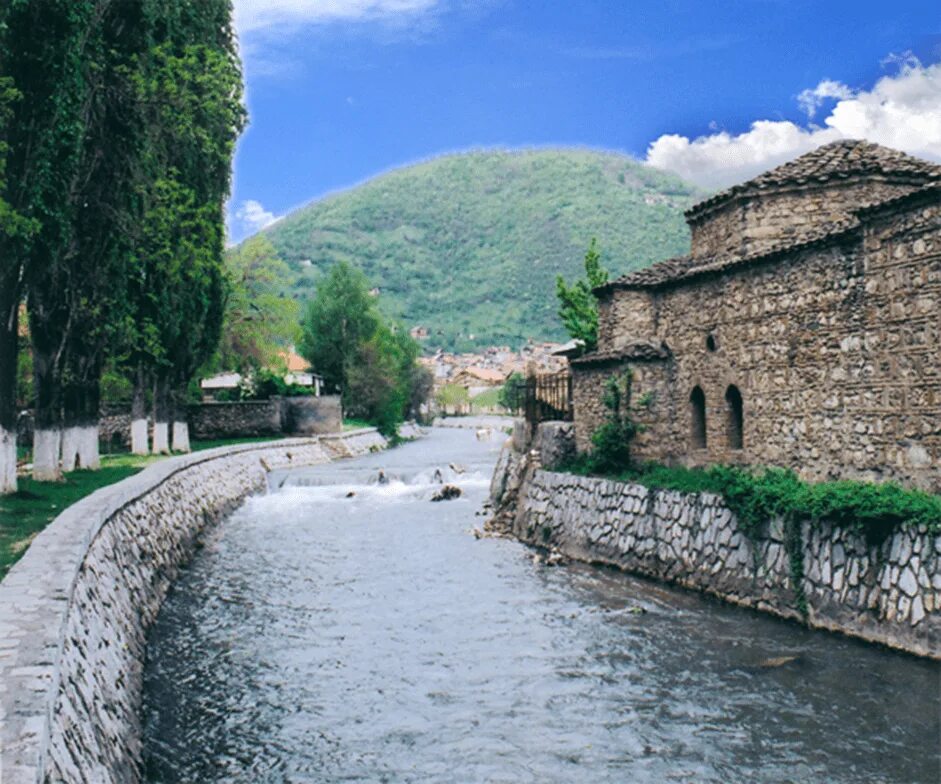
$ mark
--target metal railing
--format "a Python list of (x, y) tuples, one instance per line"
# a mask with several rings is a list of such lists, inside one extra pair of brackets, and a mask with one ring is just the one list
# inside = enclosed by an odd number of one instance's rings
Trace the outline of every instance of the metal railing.
[(535, 375), (507, 382), (506, 401), (513, 412), (526, 418), (528, 422), (535, 424), (546, 421), (569, 421), (573, 420), (572, 399), (572, 376), (567, 370), (559, 373)]

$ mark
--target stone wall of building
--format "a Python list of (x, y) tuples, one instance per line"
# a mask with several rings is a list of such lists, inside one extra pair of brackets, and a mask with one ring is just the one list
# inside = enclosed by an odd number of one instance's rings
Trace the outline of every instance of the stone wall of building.
[(193, 554), (200, 531), (238, 506), (247, 495), (264, 490), (269, 470), (317, 464), (382, 448), (387, 442), (373, 429), (332, 436), (226, 448), (161, 461), (135, 477), (98, 492), (65, 511), (33, 543), (27, 553), (0, 584), (0, 780), (5, 784), (35, 784), (39, 782), (138, 782), (142, 779), (139, 711), (146, 633), (181, 565)]
[[(638, 337), (666, 343), (673, 355), (666, 388), (661, 385), (646, 413), (647, 434), (636, 442), (636, 459), (693, 465), (720, 462), (792, 467), (807, 479), (857, 478), (871, 480), (894, 480), (941, 492), (941, 370), (936, 355), (941, 335), (941, 208), (936, 195), (909, 198), (866, 216), (863, 225), (816, 244), (760, 259), (737, 268), (653, 289), (656, 335), (638, 336), (633, 318), (603, 323), (599, 351)], [(576, 370), (576, 422), (580, 449), (605, 417), (595, 371)], [(696, 386), (705, 393), (707, 438), (705, 449), (694, 448), (691, 394)], [(733, 385), (743, 397), (743, 449), (735, 448), (729, 437), (731, 409), (725, 395)]]
[(716, 207), (691, 212), (692, 255), (704, 257), (745, 256), (766, 251), (776, 246), (798, 242), (807, 235), (852, 218), (854, 211), (863, 206), (911, 192), (916, 186), (867, 178), (838, 181), (825, 187), (812, 184), (752, 194), (746, 193)]
[(591, 436), (595, 429), (608, 418), (610, 413), (604, 403), (604, 389), (610, 378), (617, 377), (623, 390), (624, 373), (629, 369), (631, 376), (631, 395), (630, 406), (631, 418), (641, 427), (632, 443), (636, 455), (652, 455), (660, 453), (661, 446), (657, 441), (662, 429), (658, 424), (661, 417), (675, 417), (673, 387), (673, 365), (666, 361), (629, 362), (631, 363), (609, 362), (589, 367), (580, 367), (573, 375), (572, 393), (576, 443), (579, 453), (591, 449)]
[(599, 302), (599, 350), (618, 349), (635, 339), (645, 339), (657, 333), (657, 316), (654, 298), (650, 292), (641, 290), (619, 291), (616, 297), (608, 296), (602, 297)]
[[(831, 525), (803, 521), (789, 528), (780, 520), (770, 520), (765, 533), (754, 541), (739, 530), (735, 516), (716, 495), (651, 490), (643, 486), (542, 470), (539, 450), (507, 447), (502, 453), (491, 489), (491, 500), (496, 510), (493, 525), (530, 544), (554, 548), (577, 560), (603, 563), (714, 595), (734, 603), (936, 659), (941, 659), (941, 536), (932, 535), (924, 528), (903, 529), (878, 546), (870, 546), (862, 536)], [(791, 553), (803, 558), (802, 573), (793, 571)], [(806, 616), (801, 609), (800, 592), (806, 603)]]

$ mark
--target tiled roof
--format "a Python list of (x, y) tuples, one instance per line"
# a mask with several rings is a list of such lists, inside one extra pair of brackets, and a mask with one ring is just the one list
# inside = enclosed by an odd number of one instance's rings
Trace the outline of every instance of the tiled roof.
[(941, 181), (941, 166), (877, 144), (854, 140), (841, 140), (823, 146), (748, 181), (721, 192), (694, 206), (686, 212), (687, 219), (694, 219), (711, 208), (740, 194), (766, 191), (781, 187), (862, 176), (878, 175), (924, 182)]
[(645, 341), (639, 341), (621, 348), (605, 351), (596, 351), (571, 361), (571, 365), (581, 367), (607, 364), (626, 360), (647, 361), (666, 359), (671, 356), (670, 351), (663, 345), (658, 345)]
[(751, 264), (783, 253), (797, 251), (829, 242), (858, 227), (861, 223), (855, 217), (839, 222), (834, 222), (821, 229), (807, 233), (797, 241), (788, 241), (761, 251), (745, 256), (697, 257), (680, 257), (655, 264), (650, 267), (631, 273), (595, 290), (599, 294), (619, 288), (651, 288), (692, 278), (701, 275), (725, 271), (735, 267)]

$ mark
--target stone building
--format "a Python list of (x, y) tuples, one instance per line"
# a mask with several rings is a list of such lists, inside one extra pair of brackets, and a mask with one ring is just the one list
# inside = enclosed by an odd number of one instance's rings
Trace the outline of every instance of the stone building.
[(636, 460), (688, 465), (726, 463), (792, 467), (808, 479), (852, 478), (891, 479), (941, 492), (941, 167), (871, 143), (843, 140), (826, 146), (697, 204), (685, 214), (692, 233), (691, 253), (628, 275), (599, 288), (599, 343), (596, 351), (572, 362), (576, 439), (583, 451), (606, 414), (601, 398), (605, 378), (632, 369), (632, 403), (635, 419), (647, 427), (633, 444)]

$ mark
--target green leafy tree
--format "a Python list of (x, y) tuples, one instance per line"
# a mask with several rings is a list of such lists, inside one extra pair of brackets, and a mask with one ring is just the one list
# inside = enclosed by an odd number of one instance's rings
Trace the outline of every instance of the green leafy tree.
[(341, 388), (345, 413), (349, 416), (369, 421), (386, 434), (393, 435), (406, 416), (415, 416), (430, 392), (430, 377), (417, 363), (421, 347), (400, 327), (392, 328), (383, 321), (365, 276), (346, 262), (340, 262), (332, 268), (318, 288), (315, 299), (309, 303), (304, 319), (299, 350), (314, 369), (323, 375), (326, 383)]
[(523, 374), (519, 372), (513, 372), (500, 389), (497, 403), (508, 411), (518, 411), (523, 405), (525, 401), (525, 390), (524, 386), (526, 380)]
[(381, 320), (366, 276), (347, 262), (339, 262), (331, 268), (326, 277), (318, 286), (315, 298), (309, 303), (303, 321), (299, 352), (310, 364), (312, 368), (323, 376), (326, 384), (344, 390), (348, 384), (350, 371), (358, 359), (360, 347), (374, 336)]
[(257, 235), (226, 254), (226, 269), (229, 286), (229, 296), (226, 304), (222, 338), (216, 365), (219, 369), (241, 371), (254, 369), (279, 367), (282, 363), (279, 354), (287, 348), (296, 344), (299, 338), (299, 307), (296, 301), (278, 294), (277, 285), (288, 273), (287, 265), (280, 259), (270, 242), (264, 235)]
[(586, 277), (575, 281), (570, 285), (566, 284), (562, 276), (558, 276), (556, 282), (556, 293), (560, 304), (559, 315), (566, 330), (572, 338), (583, 341), (585, 351), (592, 351), (597, 347), (598, 329), (598, 304), (593, 289), (608, 283), (609, 273), (601, 265), (596, 239), (592, 238), (584, 260)]
[[(39, 478), (55, 478), (58, 474), (58, 429), (62, 415), (58, 372), (72, 323), (65, 295), (69, 285), (69, 264), (74, 252), (75, 196), (83, 187), (81, 160), (93, 99), (88, 82), (88, 58), (100, 39), (100, 29), (92, 26), (102, 3), (91, 0), (52, 0), (42, 3), (14, 0), (0, 7), (0, 131), (2, 138), (3, 177), (0, 212), (0, 308), (3, 336), (0, 340), (0, 425), (6, 431), (11, 417), (11, 375), (16, 367), (15, 348), (20, 302), (28, 298), (36, 385), (36, 435), (44, 449), (34, 450), (34, 467)], [(0, 467), (0, 492), (11, 488), (5, 467)]]
[(134, 311), (127, 355), (136, 379), (135, 418), (140, 417), (145, 379), (154, 379), (155, 451), (166, 451), (169, 421), (174, 420), (174, 441), (180, 432), (179, 449), (189, 448), (182, 408), (191, 377), (214, 355), (221, 335), (228, 285), (225, 269), (223, 207), (229, 192), (234, 145), (245, 123), (241, 73), (228, 0), (202, 0), (199, 4), (180, 0), (155, 0), (156, 20), (148, 66), (137, 83), (139, 98), (147, 110), (147, 124), (150, 131), (141, 181), (145, 215), (139, 240), (139, 261), (133, 288)]

